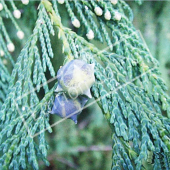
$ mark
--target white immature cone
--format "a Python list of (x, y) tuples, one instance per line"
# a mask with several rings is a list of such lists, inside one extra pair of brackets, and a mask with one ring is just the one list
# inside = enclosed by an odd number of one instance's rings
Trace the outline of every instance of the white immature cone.
[(91, 29), (86, 35), (89, 40), (92, 40), (94, 37), (94, 33)]
[(110, 20), (111, 18), (111, 13), (107, 10), (104, 15), (104, 16), (106, 20)]
[(114, 18), (118, 21), (120, 21), (122, 16), (121, 15), (120, 13), (116, 11), (115, 14)]
[(75, 18), (72, 22), (73, 26), (77, 28), (81, 27), (80, 26), (80, 21), (79, 20)]
[(8, 45), (7, 43), (7, 47), (9, 52), (13, 52), (15, 49), (15, 47), (13, 43), (9, 43)]
[(58, 0), (59, 5), (60, 4), (63, 4), (64, 2), (64, 0)]
[(18, 31), (17, 34), (17, 35), (19, 39), (23, 39), (24, 37), (24, 33), (22, 31)]
[(2, 50), (0, 50), (0, 56), (3, 57), (4, 55), (4, 51)]
[(1, 2), (0, 4), (0, 11), (2, 11), (3, 10), (3, 6)]
[(95, 7), (95, 9), (94, 10), (97, 16), (101, 16), (103, 14), (103, 10), (99, 7)]
[(8, 63), (8, 62), (5, 58), (3, 61), (4, 66), (5, 65), (9, 64)]
[(21, 16), (21, 12), (20, 11), (16, 9), (16, 10), (13, 11), (13, 14), (15, 18), (19, 19)]
[(29, 2), (29, 0), (21, 0), (24, 5), (27, 5)]
[(23, 105), (22, 110), (23, 111), (25, 111), (25, 107)]
[(118, 3), (118, 0), (111, 0), (111, 2), (114, 6), (115, 5)]
[(88, 8), (89, 7), (85, 6), (85, 9), (88, 10)]

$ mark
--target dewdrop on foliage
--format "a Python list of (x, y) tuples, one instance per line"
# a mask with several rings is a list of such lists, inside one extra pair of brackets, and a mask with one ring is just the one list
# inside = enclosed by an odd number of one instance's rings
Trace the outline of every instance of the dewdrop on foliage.
[(27, 5), (29, 2), (29, 0), (21, 0), (24, 5)]
[(121, 19), (121, 14), (120, 13), (116, 11), (115, 14), (114, 18), (118, 21), (122, 20)]
[(75, 18), (72, 22), (73, 26), (77, 28), (81, 27), (80, 26), (80, 21), (79, 20)]
[(2, 11), (3, 10), (3, 6), (1, 2), (0, 4), (0, 11)]
[(59, 5), (60, 4), (63, 4), (64, 2), (64, 0), (58, 0)]
[(104, 15), (104, 16), (106, 20), (110, 20), (111, 18), (111, 13), (107, 10)]
[(15, 18), (19, 19), (21, 16), (21, 12), (20, 11), (16, 9), (16, 10), (13, 11), (13, 14)]
[(17, 34), (17, 35), (19, 39), (23, 39), (24, 37), (24, 33), (22, 31), (18, 31)]
[(0, 50), (0, 54), (2, 58), (4, 55), (4, 51), (2, 50)]
[(101, 16), (103, 14), (103, 10), (99, 7), (95, 7), (94, 12), (95, 10), (96, 15)]
[(9, 52), (13, 52), (15, 49), (15, 47), (13, 43), (9, 43), (8, 45), (7, 43), (7, 47)]
[(86, 35), (89, 40), (92, 40), (94, 37), (94, 33), (91, 29)]
[(118, 0), (111, 0), (111, 2), (114, 6), (115, 5), (118, 3)]

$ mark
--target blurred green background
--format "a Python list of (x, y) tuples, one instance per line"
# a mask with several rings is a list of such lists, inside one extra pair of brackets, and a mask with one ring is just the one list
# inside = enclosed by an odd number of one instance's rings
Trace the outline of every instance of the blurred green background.
[[(78, 123), (76, 126), (72, 120), (67, 120), (60, 123), (53, 127), (53, 134), (46, 134), (47, 139), (49, 146), (48, 160), (50, 161), (50, 167), (45, 167), (42, 161), (40, 164), (41, 170), (63, 170), (67, 169), (72, 170), (72, 169), (91, 170), (105, 170), (110, 169), (111, 165), (112, 146), (111, 131), (97, 104), (92, 104), (89, 108), (85, 109), (78, 119)], [(134, 13), (134, 24), (136, 29), (140, 31), (144, 39), (150, 50), (151, 54), (159, 60), (160, 64), (160, 70), (162, 74), (162, 77), (165, 81), (169, 89), (168, 93), (170, 94), (170, 9), (170, 2), (162, 1), (146, 2), (145, 0), (141, 6), (132, 1), (128, 2)], [(29, 5), (23, 6), (20, 2), (16, 2), (17, 7), (22, 10), (22, 18), (18, 22), (25, 34), (25, 39), (19, 42), (16, 36), (16, 31), (9, 20), (5, 20), (5, 24), (7, 25), (7, 29), (16, 47), (16, 49), (13, 55), (15, 59), (16, 59), (22, 47), (32, 32), (37, 15), (37, 11), (36, 9), (39, 2), (30, 1)], [(70, 22), (62, 6), (59, 11), (62, 12), (62, 18), (64, 25), (70, 25)], [(55, 56), (61, 56), (61, 53), (55, 47), (59, 48), (58, 44), (56, 44), (55, 40), (52, 40)], [(63, 58), (61, 57), (54, 60), (56, 67), (59, 67), (63, 60)], [(56, 116), (51, 116), (50, 123), (52, 124), (61, 119)], [(10, 70), (12, 69), (10, 65), (8, 66)]]

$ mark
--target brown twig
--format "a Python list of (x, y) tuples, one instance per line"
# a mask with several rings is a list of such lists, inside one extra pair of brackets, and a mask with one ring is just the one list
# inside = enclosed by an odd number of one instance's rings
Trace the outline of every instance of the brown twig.
[(57, 161), (62, 163), (72, 168), (77, 169), (78, 169), (78, 166), (74, 163), (62, 157), (57, 156), (57, 154), (52, 154), (48, 156), (48, 161)]
[(112, 149), (112, 147), (110, 146), (105, 146), (93, 145), (89, 147), (87, 147), (81, 146), (73, 148), (67, 151), (70, 152), (81, 152), (96, 151), (111, 151)]

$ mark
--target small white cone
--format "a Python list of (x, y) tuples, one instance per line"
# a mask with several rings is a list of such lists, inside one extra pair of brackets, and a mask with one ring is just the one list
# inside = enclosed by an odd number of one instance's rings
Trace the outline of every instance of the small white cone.
[(78, 19), (74, 19), (72, 22), (73, 26), (77, 28), (81, 27), (80, 26), (80, 21)]
[(0, 4), (0, 11), (2, 11), (3, 10), (3, 6), (1, 2)]
[(27, 5), (29, 2), (29, 0), (21, 0), (24, 5)]
[(86, 35), (89, 40), (92, 40), (94, 37), (94, 33), (91, 29)]
[(15, 49), (15, 47), (13, 43), (9, 43), (8, 45), (7, 43), (7, 47), (9, 52), (13, 52)]
[(114, 18), (118, 21), (120, 21), (122, 16), (121, 15), (120, 13), (116, 11), (115, 14)]
[(24, 37), (24, 33), (22, 31), (18, 31), (17, 34), (17, 35), (19, 39), (23, 39)]
[(111, 2), (114, 6), (115, 5), (118, 3), (118, 0), (111, 0)]
[(21, 12), (18, 10), (14, 10), (13, 13), (14, 17), (18, 19), (21, 17)]
[(111, 13), (107, 10), (105, 14), (104, 15), (104, 16), (106, 20), (110, 20), (111, 18)]
[(103, 14), (103, 10), (99, 7), (95, 7), (94, 12), (95, 10), (96, 15), (101, 16)]
[(64, 4), (64, 0), (58, 0), (59, 5), (60, 4)]
[(0, 54), (2, 58), (4, 55), (4, 51), (2, 50), (0, 50)]

